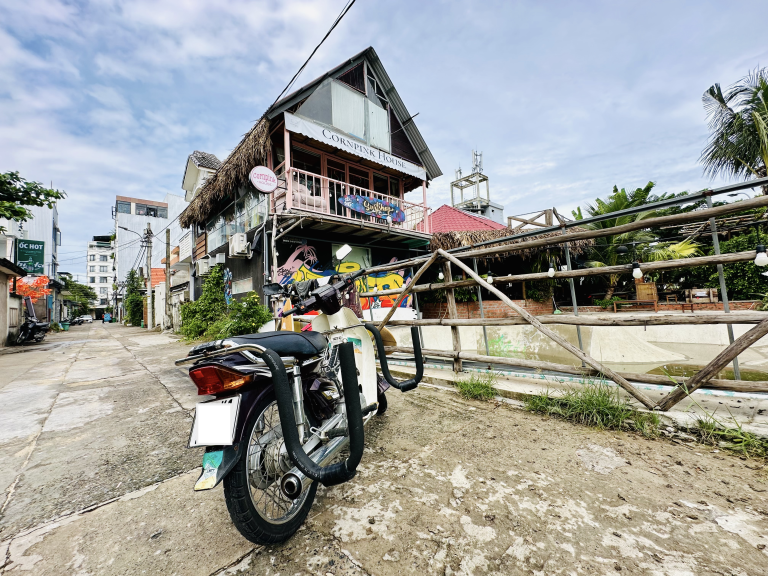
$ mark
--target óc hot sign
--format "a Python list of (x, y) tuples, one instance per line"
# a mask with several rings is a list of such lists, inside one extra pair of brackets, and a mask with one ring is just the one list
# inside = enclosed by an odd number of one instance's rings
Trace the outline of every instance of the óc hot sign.
[(257, 166), (252, 169), (249, 175), (249, 179), (254, 186), (260, 191), (264, 193), (272, 193), (277, 188), (278, 180), (273, 171), (264, 166)]

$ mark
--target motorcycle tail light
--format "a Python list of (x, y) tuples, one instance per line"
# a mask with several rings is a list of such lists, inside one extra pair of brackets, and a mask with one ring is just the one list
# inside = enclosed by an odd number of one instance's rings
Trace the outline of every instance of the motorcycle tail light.
[(206, 366), (194, 369), (189, 372), (190, 377), (198, 389), (198, 395), (214, 395), (228, 390), (232, 390), (240, 387), (251, 380), (251, 376), (224, 369), (218, 366)]

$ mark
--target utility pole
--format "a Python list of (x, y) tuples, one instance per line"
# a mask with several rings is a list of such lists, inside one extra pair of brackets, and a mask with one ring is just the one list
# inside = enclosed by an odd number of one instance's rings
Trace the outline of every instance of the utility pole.
[(150, 223), (147, 223), (146, 236), (146, 246), (147, 254), (146, 258), (147, 274), (147, 328), (152, 331), (153, 328), (153, 310), (151, 262), (152, 248), (152, 235)]
[(171, 249), (170, 240), (170, 229), (166, 227), (166, 248), (165, 293), (165, 314), (166, 318), (164, 324), (164, 328), (172, 328), (171, 315), (171, 304), (170, 289), (171, 291), (170, 270)]

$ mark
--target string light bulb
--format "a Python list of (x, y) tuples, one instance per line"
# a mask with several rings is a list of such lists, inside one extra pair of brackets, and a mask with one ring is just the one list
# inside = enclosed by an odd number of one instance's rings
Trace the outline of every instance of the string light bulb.
[(550, 264), (550, 266), (547, 272), (547, 276), (551, 278), (554, 277), (555, 273), (555, 271), (554, 267)]
[(444, 280), (444, 275), (442, 271), (440, 273), (439, 271), (438, 278), (440, 280)]
[(493, 282), (493, 278), (490, 272), (489, 272), (486, 279), (489, 284), (492, 284)]
[(768, 254), (766, 254), (766, 250), (764, 245), (757, 245), (756, 250), (756, 256), (754, 262), (755, 266), (764, 266), (768, 265)]
[(643, 273), (638, 262), (634, 261), (632, 265), (633, 270), (632, 271), (632, 275), (635, 279), (639, 279), (643, 277)]

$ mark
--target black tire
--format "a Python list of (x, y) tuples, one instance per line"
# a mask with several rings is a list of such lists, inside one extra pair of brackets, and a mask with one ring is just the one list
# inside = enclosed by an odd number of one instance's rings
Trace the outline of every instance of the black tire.
[(385, 393), (381, 393), (377, 395), (377, 400), (379, 404), (377, 411), (377, 415), (383, 415), (387, 410), (388, 404), (387, 399)]
[[(223, 480), (226, 504), (232, 521), (243, 536), (252, 542), (262, 545), (281, 543), (289, 539), (299, 528), (305, 520), (313, 503), (317, 489), (317, 483), (313, 483), (299, 499), (292, 501), (283, 496), (280, 490), (280, 481), (278, 477), (262, 492), (266, 495), (270, 491), (272, 502), (288, 505), (290, 513), (275, 519), (266, 517), (267, 509), (260, 511), (254, 502), (254, 497), (248, 470), (254, 430), (260, 419), (266, 420), (267, 414), (271, 416), (277, 412), (277, 408), (274, 394), (270, 393), (257, 404), (245, 427), (242, 443), (245, 447), (245, 452), (232, 470)], [(268, 500), (263, 500), (265, 508)]]
[(22, 325), (16, 338), (15, 345), (23, 345), (29, 337), (30, 331), (25, 325)]

